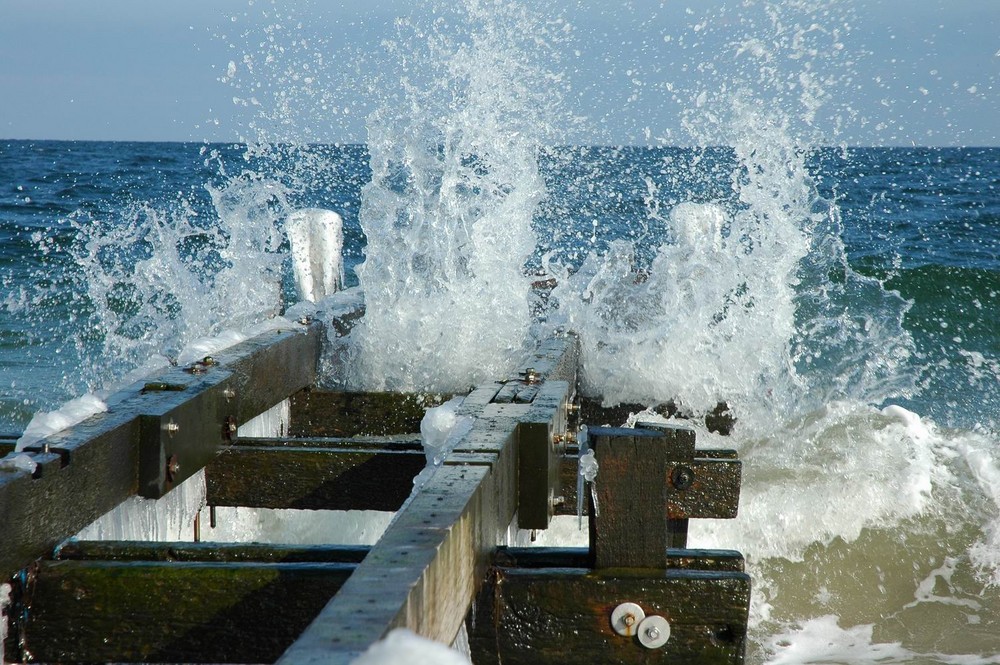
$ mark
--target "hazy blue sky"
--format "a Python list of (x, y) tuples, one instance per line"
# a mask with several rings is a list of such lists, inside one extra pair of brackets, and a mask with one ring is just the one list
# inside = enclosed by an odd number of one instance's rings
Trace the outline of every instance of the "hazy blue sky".
[[(381, 41), (392, 36), (395, 16), (413, 13), (426, 20), (427, 8), (413, 10), (414, 1), (274, 2), (268, 0), (0, 0), (0, 138), (232, 141), (250, 134), (253, 126), (270, 126), (280, 135), (283, 122), (290, 137), (352, 142), (364, 139), (363, 119), (380, 94), (362, 83), (386, 60)], [(851, 144), (1000, 145), (1000, 0), (833, 0), (815, 18), (819, 34), (834, 34), (820, 45), (837, 43), (838, 52), (820, 52), (806, 68), (832, 76), (822, 87), (829, 96), (816, 124), (835, 140)], [(558, 65), (572, 85), (568, 111), (589, 118), (589, 128), (571, 138), (591, 142), (681, 141), (681, 117), (692, 110), (691, 91), (723, 87), (728, 59), (715, 57), (745, 35), (739, 2), (688, 0), (682, 2), (641, 0), (615, 5), (603, 1), (555, 0), (528, 6), (564, 19), (575, 28)], [(240, 58), (243, 53), (276, 55), (286, 63), (248, 77)], [(309, 85), (286, 75), (319, 52), (325, 56), (312, 68)], [(304, 108), (299, 117), (274, 110), (279, 103)], [(743, 54), (741, 77), (752, 82)], [(715, 58), (715, 70), (707, 75), (702, 65)], [(237, 64), (233, 80), (226, 80), (230, 61)], [(780, 66), (803, 66), (801, 57)], [(767, 30), (758, 35), (769, 46)]]

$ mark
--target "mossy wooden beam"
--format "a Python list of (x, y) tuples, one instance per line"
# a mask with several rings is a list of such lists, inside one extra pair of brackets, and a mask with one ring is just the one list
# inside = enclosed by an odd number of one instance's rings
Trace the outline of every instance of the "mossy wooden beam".
[(166, 562), (221, 562), (296, 563), (361, 563), (371, 548), (367, 546), (290, 545), (255, 543), (123, 541), (84, 541), (70, 540), (59, 546), (54, 553), (54, 559), (62, 560)]
[(413, 478), (427, 465), (423, 450), (388, 450), (235, 446), (220, 454), (205, 468), (208, 505), (306, 509), (396, 511), (411, 493)]
[(80, 561), (40, 562), (29, 574), (17, 596), (31, 602), (27, 612), (14, 607), (14, 633), (8, 641), (19, 648), (16, 662), (228, 662), (239, 663), (272, 662), (290, 645), (356, 567), (350, 563), (211, 563)]
[[(494, 560), (497, 567), (504, 568), (536, 569), (553, 568), (585, 568), (589, 566), (591, 556), (588, 548), (533, 547), (504, 547), (497, 550)], [(745, 561), (742, 553), (732, 550), (682, 549), (668, 548), (666, 552), (666, 567), (670, 569), (698, 570), (703, 571), (725, 571), (740, 572), (744, 571)]]
[(33, 473), (0, 469), (0, 582), (38, 558), (47, 554), (61, 541), (71, 536), (136, 492), (137, 482), (139, 422), (134, 413), (108, 412), (92, 417), (79, 425), (50, 437), (51, 452), (29, 452), (37, 467)]
[[(398, 437), (293, 439), (241, 439), (206, 467), (207, 497), (210, 505), (267, 508), (288, 508), (374, 510), (397, 510), (410, 492), (413, 478), (424, 468), (424, 455), (418, 438), (402, 434)], [(725, 518), (733, 515), (738, 503), (741, 468), (733, 450), (698, 450), (690, 466), (694, 481), (684, 494), (671, 495), (664, 518)], [(575, 515), (578, 465), (576, 452), (558, 458), (558, 491), (553, 494), (564, 499), (553, 506), (553, 514)], [(462, 446), (461, 453), (481, 454), (480, 446)], [(538, 487), (543, 497), (549, 496), (546, 487)], [(549, 478), (546, 472), (538, 476)]]
[(291, 421), (289, 433), (294, 437), (353, 437), (362, 435), (383, 436), (420, 432), (420, 423), (427, 408), (437, 406), (453, 396), (435, 393), (347, 392), (306, 389), (293, 395), (291, 401)]
[(322, 334), (320, 325), (291, 325), (286, 329), (270, 331), (229, 348), (187, 368), (173, 368), (126, 387), (104, 399), (107, 410), (25, 448), (38, 467), (32, 472), (0, 467), (0, 578), (5, 578), (49, 552), (54, 545), (72, 535), (131, 496), (160, 497), (213, 459), (231, 431), (230, 425), (238, 425), (314, 381)]
[[(492, 571), (468, 621), (474, 663), (480, 664), (529, 665), (575, 665), (579, 663), (661, 663), (673, 665), (739, 664), (743, 663), (751, 581), (744, 572), (676, 570), (654, 571), (611, 571), (599, 574), (585, 568), (538, 569), (497, 568)], [(659, 615), (668, 621), (671, 635), (665, 645), (656, 649), (645, 648), (635, 636), (620, 636), (611, 627), (612, 610), (625, 601), (639, 604), (646, 616)]]

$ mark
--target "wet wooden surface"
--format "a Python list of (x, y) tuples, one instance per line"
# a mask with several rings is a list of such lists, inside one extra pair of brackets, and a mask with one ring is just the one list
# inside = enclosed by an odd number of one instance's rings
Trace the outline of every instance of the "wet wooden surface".
[(16, 650), (10, 657), (31, 662), (190, 662), (226, 662), (239, 663), (272, 662), (289, 646), (355, 569), (356, 563), (302, 562), (291, 563), (63, 560), (41, 562), (32, 569), (21, 592), (30, 599), (31, 611), (16, 617), (9, 648)]
[[(577, 665), (581, 663), (659, 663), (701, 665), (715, 663), (737, 664), (743, 662), (751, 580), (744, 572), (720, 570), (711, 571), (669, 569), (665, 571), (613, 570), (597, 573), (586, 568), (494, 568), (478, 600), (469, 624), (474, 663), (480, 664), (529, 665)], [(615, 606), (627, 601), (637, 603), (647, 615), (662, 615), (670, 624), (670, 638), (662, 648), (648, 649), (634, 636), (622, 636), (613, 631), (610, 619)]]
[[(474, 418), (470, 429), (456, 444), (453, 452), (408, 501), (351, 578), (278, 662), (284, 665), (349, 663), (393, 628), (404, 627), (441, 642), (452, 643), (482, 583), (496, 547), (503, 542), (518, 505), (518, 430), (531, 408), (531, 404), (497, 404), (494, 399), (503, 387), (493, 383), (472, 392), (463, 404), (462, 414)], [(547, 355), (576, 354), (576, 338), (557, 338), (546, 346)], [(555, 358), (551, 366), (560, 368), (561, 362)]]

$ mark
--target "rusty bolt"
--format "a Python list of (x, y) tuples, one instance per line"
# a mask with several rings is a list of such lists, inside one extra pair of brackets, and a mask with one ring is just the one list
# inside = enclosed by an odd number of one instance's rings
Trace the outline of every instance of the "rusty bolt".
[(686, 466), (679, 466), (671, 473), (671, 482), (675, 489), (682, 491), (690, 488), (693, 484), (695, 479), (695, 475), (692, 469)]
[(233, 442), (238, 429), (238, 425), (236, 419), (233, 415), (227, 415), (223, 425), (223, 437), (226, 441)]
[(176, 454), (169, 456), (166, 467), (166, 478), (168, 482), (173, 482), (177, 475), (180, 469), (180, 466)]
[(636, 635), (635, 629), (644, 619), (646, 615), (644, 611), (638, 604), (631, 602), (624, 602), (613, 609), (611, 616), (611, 627), (617, 634), (626, 637), (632, 637)]
[(561, 434), (555, 434), (553, 437), (553, 445), (568, 445), (577, 443), (577, 436), (575, 432), (566, 432)]

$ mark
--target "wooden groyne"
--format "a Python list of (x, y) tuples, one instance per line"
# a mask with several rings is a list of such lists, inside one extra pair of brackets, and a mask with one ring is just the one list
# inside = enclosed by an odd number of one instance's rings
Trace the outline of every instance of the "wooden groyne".
[[(318, 323), (261, 335), (189, 367), (176, 368), (120, 391), (107, 400), (108, 410), (28, 448), (34, 472), (0, 462), (0, 577), (11, 589), (5, 650), (6, 662), (348, 663), (397, 627), (449, 644), (466, 632), (474, 663), (565, 663), (598, 662), (740, 663), (744, 657), (750, 586), (739, 552), (686, 549), (687, 519), (736, 516), (741, 466), (733, 451), (697, 449), (693, 430), (679, 427), (588, 428), (587, 443), (599, 466), (597, 479), (584, 487), (589, 512), (590, 548), (515, 547), (517, 534), (546, 529), (557, 514), (576, 514), (579, 445), (578, 346), (574, 335), (559, 335), (543, 341), (512, 376), (477, 387), (466, 396), (459, 412), (472, 423), (422, 485), (414, 489), (413, 480), (426, 466), (418, 428), (425, 409), (451, 396), (323, 391), (313, 386), (325, 336)], [(396, 515), (377, 543), (369, 547), (342, 545), (334, 532), (323, 546), (82, 541), (70, 538), (132, 495), (159, 499), (204, 468), (210, 514), (216, 506), (313, 510), (393, 510)], [(292, 414), (286, 436), (251, 439), (237, 436), (238, 426), (289, 397)], [(345, 333), (356, 313), (345, 316), (339, 332)]]

